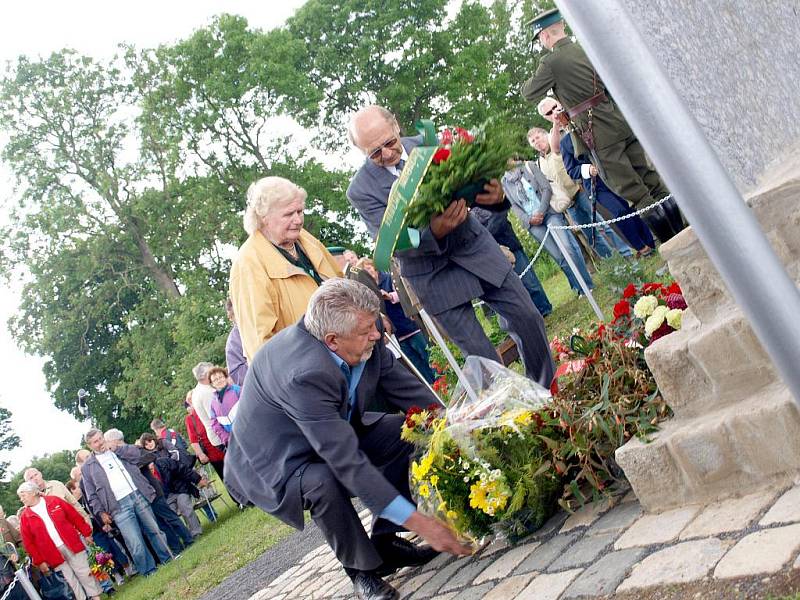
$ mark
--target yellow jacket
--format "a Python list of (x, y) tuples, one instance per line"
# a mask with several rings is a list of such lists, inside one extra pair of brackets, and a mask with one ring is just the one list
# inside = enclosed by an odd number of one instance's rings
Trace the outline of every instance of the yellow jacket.
[[(230, 294), (236, 319), (241, 336), (244, 353), (249, 363), (261, 345), (279, 331), (297, 321), (305, 313), (309, 299), (318, 287), (315, 281), (301, 269), (292, 264), (257, 230), (245, 241), (231, 267), (230, 280)], [(301, 230), (299, 244), (322, 279), (342, 276), (337, 263), (322, 243), (305, 230)]]

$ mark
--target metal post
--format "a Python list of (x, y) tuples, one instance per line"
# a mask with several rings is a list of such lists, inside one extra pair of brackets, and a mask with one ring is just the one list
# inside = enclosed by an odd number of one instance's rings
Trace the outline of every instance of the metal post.
[(620, 0), (587, 1), (583, 0), (555, 0), (566, 20), (578, 38), (599, 75), (622, 111), (697, 234), (700, 241), (794, 396), (800, 406), (800, 344), (800, 293), (771, 247), (756, 220), (684, 103), (659, 64), (645, 44)]
[(591, 290), (586, 283), (562, 240), (559, 235), (562, 231), (558, 230), (551, 230), (548, 226), (548, 231), (552, 231), (552, 236), (578, 283), (596, 315), (602, 323), (604, 320), (604, 315), (593, 297)]
[(422, 384), (426, 386), (431, 393), (442, 407), (446, 408), (445, 404), (438, 395), (431, 385), (420, 372), (409, 358), (403, 351), (399, 343), (394, 336), (384, 332), (384, 337), (386, 344), (396, 356), (404, 361), (405, 365), (415, 376)]

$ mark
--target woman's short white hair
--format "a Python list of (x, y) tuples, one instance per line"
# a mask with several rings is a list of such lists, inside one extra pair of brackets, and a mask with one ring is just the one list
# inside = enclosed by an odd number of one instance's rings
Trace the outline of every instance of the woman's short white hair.
[(40, 491), (38, 486), (32, 482), (22, 482), (17, 489), (17, 494), (24, 493), (33, 493), (40, 496)]
[(322, 341), (327, 334), (332, 333), (341, 336), (346, 336), (353, 332), (358, 323), (358, 316), (365, 313), (373, 315), (376, 319), (380, 311), (379, 301), (375, 293), (367, 286), (354, 280), (339, 278), (332, 278), (323, 282), (310, 298), (304, 320), (307, 330), (316, 338)]
[(295, 200), (305, 201), (308, 195), (303, 188), (282, 177), (271, 176), (262, 178), (250, 185), (247, 191), (247, 205), (244, 216), (243, 223), (246, 232), (251, 235), (258, 229), (261, 222), (268, 213), (278, 205), (286, 204)]

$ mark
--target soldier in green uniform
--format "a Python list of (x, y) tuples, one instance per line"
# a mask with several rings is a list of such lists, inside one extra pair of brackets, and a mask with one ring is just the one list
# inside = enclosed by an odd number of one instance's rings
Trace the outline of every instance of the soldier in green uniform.
[[(643, 149), (617, 106), (610, 97), (582, 48), (566, 35), (564, 22), (557, 8), (539, 14), (531, 23), (534, 29), (534, 38), (538, 36), (542, 45), (551, 52), (541, 59), (536, 74), (524, 83), (521, 90), (523, 97), (530, 102), (536, 102), (552, 89), (573, 125), (573, 141), (576, 155), (591, 155), (608, 187), (639, 209), (652, 204), (670, 194), (658, 174), (649, 164)], [(641, 215), (663, 243), (685, 227), (674, 199), (664, 204)], [(587, 134), (593, 138), (593, 148), (587, 148), (585, 141)]]

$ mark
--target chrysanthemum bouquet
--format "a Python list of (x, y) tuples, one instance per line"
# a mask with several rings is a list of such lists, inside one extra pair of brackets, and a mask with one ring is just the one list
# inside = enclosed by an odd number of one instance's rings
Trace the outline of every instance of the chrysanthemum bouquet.
[(96, 545), (91, 545), (88, 551), (90, 567), (90, 571), (97, 581), (105, 581), (110, 579), (112, 573), (115, 565), (112, 555), (104, 551)]
[(434, 405), (424, 410), (412, 408), (407, 414), (401, 437), (418, 447), (418, 457), (411, 465), (410, 484), (419, 509), (445, 520), (464, 538), (478, 545), (480, 538), (499, 533), (512, 538), (519, 537), (541, 526), (554, 510), (561, 490), (561, 481), (550, 464), (548, 443), (556, 426), (547, 410), (549, 395), (543, 388), (491, 361), (470, 356), (466, 369), (468, 376), (476, 374), (483, 380), (476, 388), (481, 390), (477, 401), (471, 400), (463, 390), (456, 389), (455, 400), (446, 411)]
[(614, 319), (610, 325), (617, 335), (646, 346), (660, 338), (681, 328), (683, 311), (688, 307), (678, 283), (674, 282), (668, 285), (660, 283), (646, 283), (639, 287), (629, 284), (623, 292), (623, 296), (614, 307)]

